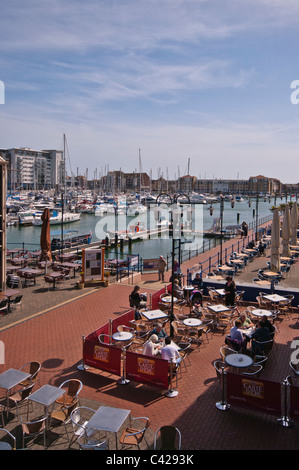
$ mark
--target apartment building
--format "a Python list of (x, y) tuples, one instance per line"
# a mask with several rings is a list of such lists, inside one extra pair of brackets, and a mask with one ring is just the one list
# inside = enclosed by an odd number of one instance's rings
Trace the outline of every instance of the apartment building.
[(27, 189), (29, 190), (48, 189), (64, 185), (65, 179), (65, 165), (62, 151), (56, 150), (34, 150), (30, 148), (13, 148), (9, 149), (0, 149), (2, 155), (8, 163), (8, 176), (7, 181), (8, 185), (8, 189)]

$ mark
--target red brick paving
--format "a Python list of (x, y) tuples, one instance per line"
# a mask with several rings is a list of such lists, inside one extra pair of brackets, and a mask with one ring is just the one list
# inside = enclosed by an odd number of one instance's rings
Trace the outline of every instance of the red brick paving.
[[(83, 372), (76, 369), (82, 358), (82, 335), (87, 335), (109, 320), (128, 310), (128, 296), (133, 287), (123, 284), (119, 285), (115, 284), (73, 301), (2, 331), (0, 337), (5, 345), (5, 364), (0, 366), (0, 373), (10, 367), (18, 368), (27, 361), (34, 360), (41, 362), (40, 383), (60, 384), (64, 380), (71, 377), (80, 378), (83, 382), (82, 396), (105, 404), (132, 410), (132, 416), (148, 416), (151, 420), (151, 427), (154, 432), (162, 424), (174, 424), (182, 431), (182, 446), (184, 450), (259, 449), (298, 449), (298, 431), (297, 424), (289, 429), (279, 426), (275, 417), (232, 407), (229, 411), (219, 411), (215, 405), (220, 398), (220, 391), (212, 362), (220, 357), (219, 350), (223, 343), (224, 336), (217, 332), (206, 346), (191, 354), (191, 365), (179, 381), (178, 396), (174, 398), (167, 398), (157, 389), (131, 382), (126, 385), (119, 385), (116, 377), (93, 368)], [(277, 346), (272, 352), (269, 362), (261, 377), (282, 381), (290, 372), (288, 365), (291, 351), (290, 346), (292, 339), (299, 337), (298, 313), (290, 320), (285, 319), (280, 325), (276, 340)], [(142, 290), (152, 293), (156, 290), (153, 276), (146, 276), (146, 281)], [(190, 260), (190, 266), (196, 265), (196, 260)]]

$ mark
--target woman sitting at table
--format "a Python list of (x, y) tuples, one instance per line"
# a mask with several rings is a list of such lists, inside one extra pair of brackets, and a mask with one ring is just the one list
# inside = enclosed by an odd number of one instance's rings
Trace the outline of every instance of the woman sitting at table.
[(233, 280), (232, 276), (227, 276), (226, 281), (228, 282), (226, 282), (224, 290), (225, 290), (225, 305), (228, 306), (234, 306), (235, 302), (235, 298), (236, 286), (234, 281)]
[(245, 312), (244, 312), (240, 315), (239, 319), (241, 323), (240, 329), (246, 329), (254, 327), (254, 325), (251, 320), (251, 319), (247, 317)]
[(184, 297), (184, 292), (183, 288), (180, 287), (178, 279), (174, 279), (173, 295), (178, 299), (183, 299)]
[(144, 301), (140, 293), (140, 287), (137, 285), (136, 285), (131, 293), (129, 297), (130, 306), (133, 307), (140, 309), (141, 308), (145, 308), (146, 306), (146, 301)]
[(151, 335), (148, 341), (146, 341), (145, 345), (144, 343), (143, 354), (149, 356), (153, 356), (157, 355), (160, 351), (161, 349), (161, 345), (157, 344), (158, 342), (158, 336), (154, 334), (152, 335)]

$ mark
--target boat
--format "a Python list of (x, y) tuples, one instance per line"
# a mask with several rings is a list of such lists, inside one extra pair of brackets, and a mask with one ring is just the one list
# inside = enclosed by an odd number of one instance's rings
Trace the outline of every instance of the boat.
[(17, 217), (18, 215), (18, 221), (20, 226), (27, 226), (32, 225), (36, 217), (40, 218), (42, 214), (42, 211), (26, 211), (22, 212), (18, 212)]
[[(62, 214), (62, 212), (57, 210), (50, 210), (50, 225), (59, 225), (68, 223), (79, 221), (81, 216), (80, 213), (66, 212)], [(37, 225), (38, 226), (42, 225), (43, 221), (42, 222), (41, 217), (36, 217), (33, 221), (33, 225)]]
[(128, 230), (112, 231), (107, 230), (106, 236), (113, 239), (117, 236), (119, 239), (124, 238), (138, 238), (148, 234), (148, 232), (144, 224), (144, 223), (139, 221), (135, 224), (129, 225)]
[(63, 238), (63, 247), (61, 241), (61, 231), (54, 231), (50, 233), (51, 239), (51, 250), (53, 251), (58, 250), (62, 248), (67, 248), (75, 247), (81, 245), (90, 244), (92, 240), (92, 232), (87, 232), (83, 234), (79, 234), (78, 230), (68, 230), (64, 231)]
[(147, 207), (141, 204), (131, 204), (133, 205), (128, 205), (127, 210), (127, 216), (132, 216), (134, 217), (143, 213), (146, 213), (147, 211)]

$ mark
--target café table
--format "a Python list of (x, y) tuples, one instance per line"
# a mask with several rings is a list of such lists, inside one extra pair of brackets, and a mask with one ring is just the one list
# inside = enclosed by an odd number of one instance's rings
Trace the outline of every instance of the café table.
[(210, 279), (214, 281), (214, 280), (217, 281), (223, 281), (223, 276), (219, 275), (214, 275), (210, 276), (207, 276), (207, 279)]
[(218, 294), (219, 295), (222, 297), (226, 295), (226, 293), (225, 289), (215, 289), (215, 290)]
[(134, 335), (131, 332), (127, 331), (121, 331), (119, 332), (115, 332), (112, 336), (112, 337), (115, 341), (119, 341), (123, 342), (124, 341), (128, 341), (132, 339)]
[(187, 318), (183, 320), (183, 324), (188, 327), (199, 327), (202, 323), (202, 321), (196, 318)]
[(56, 281), (60, 279), (62, 277), (63, 273), (58, 271), (54, 271), (52, 272), (47, 274), (47, 276), (52, 278), (53, 280), (53, 290), (55, 290), (56, 285)]
[(270, 301), (274, 303), (284, 302), (288, 300), (286, 297), (276, 294), (273, 294), (269, 295), (264, 295), (264, 299), (265, 298)]
[[(38, 269), (30, 268), (22, 268), (24, 269), (20, 269), (17, 271), (17, 275), (18, 275), (25, 278), (25, 287), (27, 283), (26, 282), (27, 279), (33, 278), (34, 282), (34, 285), (36, 285), (36, 277), (37, 277), (42, 274), (44, 272)], [(28, 274), (28, 278), (27, 276)]]
[(237, 353), (233, 353), (228, 355), (225, 357), (225, 363), (232, 367), (239, 369), (250, 367), (253, 363), (254, 362), (252, 358), (251, 357), (244, 354)]
[(195, 287), (191, 285), (188, 285), (183, 287), (184, 292), (186, 292), (187, 299), (189, 300), (190, 296), (190, 294), (195, 288)]
[(9, 288), (1, 292), (0, 293), (0, 300), (2, 300), (6, 298), (8, 299), (8, 312), (11, 312), (11, 298), (14, 296), (20, 295), (21, 293), (22, 292), (16, 289), (9, 289)]
[(51, 405), (58, 399), (66, 393), (65, 389), (50, 385), (51, 384), (46, 384), (31, 394), (28, 398), (29, 400), (41, 405), (44, 407), (44, 411), (46, 416), (48, 416), (48, 410)]
[(263, 276), (267, 277), (271, 279), (274, 279), (279, 277), (281, 275), (276, 272), (268, 271), (264, 271), (263, 274)]
[(77, 263), (69, 262), (62, 262), (64, 263), (60, 263), (57, 265), (63, 268), (72, 269), (73, 269), (73, 276), (75, 279), (76, 275), (76, 270), (77, 270), (82, 267)]
[(215, 313), (219, 313), (229, 311), (230, 309), (226, 306), (222, 304), (210, 304), (212, 305), (208, 305), (209, 310), (211, 310)]
[(266, 316), (269, 317), (272, 315), (272, 312), (268, 310), (262, 309), (253, 309), (251, 312), (252, 315), (260, 317)]
[(0, 374), (0, 388), (2, 388), (6, 390), (6, 395), (7, 405), (6, 410), (8, 416), (9, 394), (10, 390), (12, 389), (23, 381), (29, 378), (31, 374), (23, 371), (12, 368), (11, 368)]
[(271, 286), (271, 282), (266, 280), (257, 280), (259, 281), (254, 281), (254, 283), (259, 285), (262, 286), (269, 286), (269, 287)]
[(161, 319), (167, 319), (168, 317), (168, 315), (166, 313), (159, 309), (155, 309), (157, 310), (145, 311), (140, 311), (141, 315), (145, 317), (148, 321), (153, 321)]
[[(172, 296), (170, 295), (166, 296), (161, 297), (161, 301), (167, 303), (171, 303), (172, 301)], [(175, 303), (179, 300), (175, 297), (173, 297), (173, 302)]]
[(125, 421), (128, 417), (132, 411), (125, 409), (121, 409), (112, 407), (100, 406), (86, 424), (85, 426), (86, 430), (94, 430), (106, 432), (111, 432), (115, 434), (116, 450), (118, 450), (118, 443), (117, 434), (119, 430)]

